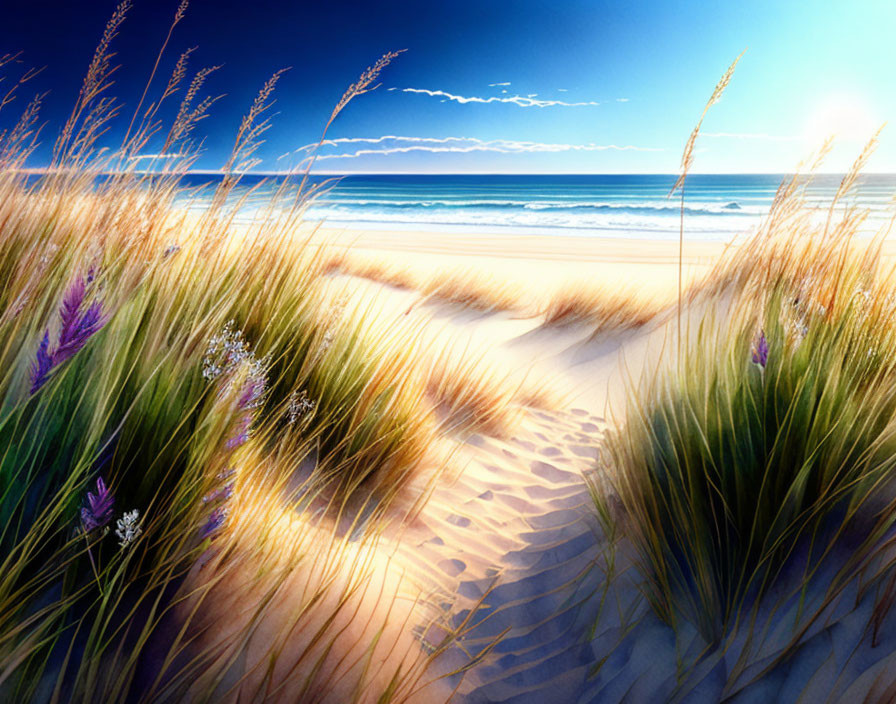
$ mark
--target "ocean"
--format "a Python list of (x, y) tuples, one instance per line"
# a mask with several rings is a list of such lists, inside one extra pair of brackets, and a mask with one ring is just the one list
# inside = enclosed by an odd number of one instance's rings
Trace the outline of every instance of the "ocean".
[[(666, 198), (677, 177), (673, 175), (349, 175), (338, 178), (306, 212), (306, 220), (346, 228), (471, 231), (665, 239), (675, 239), (679, 236), (680, 197)], [(691, 239), (727, 240), (758, 227), (785, 175), (762, 174), (714, 175), (689, 175), (685, 193), (685, 235)], [(896, 192), (896, 175), (862, 175), (857, 188), (845, 201), (872, 211), (865, 228), (870, 232), (887, 223), (893, 212), (892, 198)], [(825, 215), (842, 177), (822, 174), (813, 180), (808, 192), (810, 206), (821, 216)], [(253, 204), (265, 198), (265, 189), (274, 187), (278, 178), (270, 177), (265, 187), (248, 202), (240, 217), (253, 217)], [(217, 177), (197, 174), (187, 176), (186, 185), (212, 185)], [(243, 176), (241, 187), (256, 186), (262, 176)], [(191, 206), (203, 207), (202, 195)]]

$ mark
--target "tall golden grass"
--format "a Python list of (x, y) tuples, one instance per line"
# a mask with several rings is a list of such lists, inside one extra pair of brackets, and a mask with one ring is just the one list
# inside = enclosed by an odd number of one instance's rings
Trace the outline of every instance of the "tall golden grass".
[(815, 631), (844, 593), (859, 593), (869, 632), (875, 638), (892, 602), (885, 588), (895, 571), (889, 546), (894, 517), (893, 471), (896, 464), (894, 385), (896, 378), (893, 260), (883, 257), (893, 221), (869, 237), (862, 234), (867, 214), (848, 200), (878, 139), (875, 134), (840, 183), (823, 219), (806, 202), (807, 189), (829, 145), (810, 163), (809, 170), (784, 180), (760, 229), (748, 241), (729, 249), (705, 281), (690, 290), (681, 316), (694, 323), (678, 354), (670, 354), (656, 374), (632, 390), (623, 423), (612, 435), (608, 446), (611, 489), (597, 491), (601, 517), (637, 557), (648, 598), (656, 613), (678, 632), (696, 627), (706, 646), (694, 660), (683, 664), (682, 684), (701, 660), (725, 654), (736, 664), (726, 673), (723, 691), (732, 696), (798, 656), (807, 634)]
[[(283, 697), (335, 701), (396, 701), (451, 696), (429, 684), (428, 667), (453, 634), (430, 653), (396, 627), (415, 612), (400, 606), (412, 588), (381, 566), (375, 544), (392, 505), (433, 440), (432, 409), (404, 351), (366, 338), (356, 312), (337, 310), (321, 282), (326, 266), (301, 226), (304, 209), (320, 187), (309, 176), (310, 163), (274, 188), (259, 217), (241, 223), (239, 208), (260, 190), (241, 186), (241, 173), (254, 164), (282, 70), (264, 83), (241, 124), (208, 208), (194, 217), (177, 204), (191, 196), (179, 180), (196, 159), (198, 125), (209, 116), (218, 96), (202, 94), (214, 66), (189, 73), (190, 50), (180, 56), (158, 98), (151, 98), (168, 43), (188, 8), (181, 2), (119, 149), (107, 150), (101, 141), (122, 114), (112, 95), (114, 44), (130, 9), (123, 1), (107, 25), (70, 115), (56, 138), (50, 167), (35, 179), (25, 168), (38, 140), (39, 95), (0, 139), (0, 613), (0, 699), (15, 701), (95, 700), (100, 701), (282, 701)], [(396, 54), (388, 54), (362, 75), (336, 106), (323, 133), (352, 100), (370, 89)], [(102, 311), (90, 326), (80, 323), (71, 355), (53, 357), (56, 342), (70, 339), (72, 318), (88, 308)], [(114, 496), (114, 512), (86, 521), (100, 477)], [(161, 164), (143, 159), (144, 149), (159, 143), (180, 157)], [(159, 121), (160, 104), (182, 97), (171, 125)], [(35, 73), (27, 71), (3, 100), (4, 111)], [(134, 529), (116, 543), (116, 517)], [(374, 644), (349, 661), (343, 654), (372, 639)]]

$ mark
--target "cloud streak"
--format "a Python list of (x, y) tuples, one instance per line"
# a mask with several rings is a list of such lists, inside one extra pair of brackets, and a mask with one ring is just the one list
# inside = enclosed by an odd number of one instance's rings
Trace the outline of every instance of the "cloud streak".
[(463, 96), (440, 90), (433, 90), (418, 88), (402, 88), (400, 92), (426, 95), (432, 97), (437, 97), (462, 104), (474, 103), (478, 104), (501, 103), (514, 104), (521, 107), (536, 107), (541, 108), (559, 106), (567, 107), (596, 106), (602, 104), (597, 101), (568, 102), (559, 100), (550, 100), (538, 99), (516, 95), (507, 97), (500, 97), (492, 96), (487, 98), (476, 96)]
[[(511, 154), (617, 151), (655, 152), (664, 150), (656, 148), (631, 145), (599, 144), (594, 143), (578, 144), (550, 143), (501, 139), (493, 140), (485, 140), (469, 137), (445, 137), (437, 138), (388, 135), (374, 138), (342, 138), (329, 141), (326, 146), (335, 146), (355, 144), (382, 145), (389, 143), (381, 148), (364, 148), (332, 154), (319, 154), (317, 160), (352, 159), (368, 156), (383, 156), (412, 153), (461, 153), (484, 152)], [(309, 144), (297, 151), (308, 149)]]

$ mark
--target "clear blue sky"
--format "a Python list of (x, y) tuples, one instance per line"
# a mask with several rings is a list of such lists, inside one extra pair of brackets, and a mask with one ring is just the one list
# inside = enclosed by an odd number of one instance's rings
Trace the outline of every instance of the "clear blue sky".
[[(227, 95), (200, 129), (207, 141), (201, 168), (215, 168), (224, 161), (240, 116), (270, 72), (291, 65), (278, 93), (278, 115), (261, 152), (263, 169), (278, 170), (296, 159), (282, 156), (316, 139), (333, 105), (359, 72), (389, 49), (408, 49), (383, 75), (382, 88), (355, 101), (333, 126), (330, 137), (372, 140), (327, 146), (318, 167), (333, 171), (468, 172), (676, 172), (682, 146), (718, 78), (741, 49), (747, 51), (723, 100), (710, 111), (696, 157), (695, 172), (788, 172), (828, 131), (839, 130), (841, 139), (826, 167), (839, 171), (848, 165), (873, 127), (896, 116), (896, 1), (882, 0), (851, 2), (606, 2), (578, 0), (321, 2), (195, 0), (178, 29), (161, 67), (166, 75), (182, 49), (198, 44), (192, 65), (224, 64), (208, 88)], [(113, 2), (34, 2), (6, 0), (0, 25), (0, 53), (21, 50), (24, 63), (48, 68), (29, 88), (51, 91), (44, 114), (50, 134), (63, 121)], [(115, 45), (122, 66), (114, 90), (128, 107), (135, 104), (178, 0), (138, 0)], [(871, 170), (896, 172), (896, 123), (885, 132)], [(14, 111), (6, 109), (0, 121), (13, 119)]]

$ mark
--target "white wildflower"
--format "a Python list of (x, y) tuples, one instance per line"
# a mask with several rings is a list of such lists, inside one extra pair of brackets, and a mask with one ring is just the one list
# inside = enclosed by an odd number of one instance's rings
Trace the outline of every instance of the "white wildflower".
[(287, 423), (292, 426), (299, 420), (313, 411), (316, 405), (314, 401), (309, 398), (307, 393), (304, 389), (300, 393), (295, 390), (290, 394), (287, 410)]
[(250, 356), (250, 350), (248, 344), (244, 339), (242, 330), (234, 329), (234, 321), (227, 322), (223, 329), (209, 340), (203, 359), (203, 377), (209, 380), (213, 380), (224, 374), (229, 374), (235, 370), (237, 366)]
[(115, 534), (119, 539), (119, 544), (122, 548), (126, 547), (140, 536), (142, 532), (142, 528), (139, 521), (139, 511), (135, 509), (129, 512), (125, 512), (121, 518), (117, 520)]

